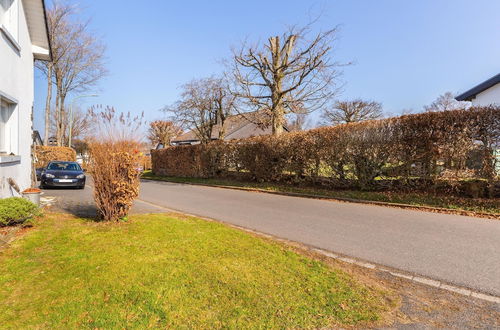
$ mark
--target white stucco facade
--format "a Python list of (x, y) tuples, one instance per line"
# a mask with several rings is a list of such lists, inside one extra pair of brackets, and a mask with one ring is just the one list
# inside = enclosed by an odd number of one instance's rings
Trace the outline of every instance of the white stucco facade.
[[(31, 176), (32, 114), (34, 95), (34, 59), (49, 59), (49, 49), (45, 21), (43, 1), (39, 0), (26, 1), (18, 0), (0, 0), (0, 198), (18, 195), (9, 182), (11, 178), (21, 190), (31, 187)], [(46, 39), (46, 48), (42, 47), (43, 41), (36, 45), (33, 39), (33, 31), (42, 29)], [(42, 18), (43, 24), (40, 24), (40, 14)], [(38, 22), (34, 22), (34, 17), (38, 18)]]
[(486, 106), (494, 104), (499, 105), (500, 105), (500, 83), (489, 88), (478, 94), (471, 100), (473, 105), (478, 106)]

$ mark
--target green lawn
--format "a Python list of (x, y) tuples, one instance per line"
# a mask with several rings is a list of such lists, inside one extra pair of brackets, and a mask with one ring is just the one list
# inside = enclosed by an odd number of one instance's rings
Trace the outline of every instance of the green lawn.
[(414, 192), (361, 191), (357, 190), (335, 190), (307, 187), (299, 187), (290, 185), (270, 183), (245, 182), (232, 180), (218, 179), (190, 178), (174, 177), (157, 176), (148, 171), (144, 171), (143, 178), (148, 179), (184, 183), (204, 184), (216, 186), (230, 186), (253, 189), (258, 189), (275, 192), (287, 192), (304, 194), (335, 198), (345, 198), (359, 200), (382, 202), (406, 204), (417, 206), (425, 206), (443, 208), (453, 210), (461, 210), (470, 212), (496, 214), (500, 216), (500, 198), (494, 198), (489, 199), (483, 198), (462, 198), (454, 196), (444, 195), (437, 195), (428, 193)]
[(260, 238), (215, 222), (174, 215), (151, 215), (131, 216), (128, 222), (108, 224), (73, 218), (69, 215), (49, 214), (10, 246), (0, 251), (0, 328), (141, 328), (150, 327), (223, 328), (260, 328), (319, 327), (341, 325), (366, 325), (385, 318), (386, 312), (395, 307), (397, 299), (387, 292), (367, 286), (350, 276), (323, 263), (300, 255), (279, 243)]

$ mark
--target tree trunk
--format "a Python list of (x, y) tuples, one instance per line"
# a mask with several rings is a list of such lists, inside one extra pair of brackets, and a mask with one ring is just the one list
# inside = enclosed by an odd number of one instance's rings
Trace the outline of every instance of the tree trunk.
[(65, 119), (66, 113), (64, 104), (65, 100), (65, 96), (60, 95), (60, 105), (59, 103), (60, 108), (60, 114), (61, 118), (60, 127), (60, 139), (58, 139), (59, 145), (60, 146), (64, 146), (66, 145), (65, 136), (66, 134), (65, 129), (66, 131), (65, 123)]
[(271, 87), (272, 93), (272, 133), (275, 137), (281, 135), (283, 131), (284, 111), (280, 93), (282, 92), (282, 73), (280, 69), (282, 62), (280, 50), (280, 42), (279, 37), (273, 37), (269, 39), (272, 56), (272, 63), (274, 70), (274, 86)]
[(49, 134), (50, 126), (51, 98), (52, 96), (52, 64), (50, 63), (48, 64), (47, 73), (47, 93), (45, 111), (45, 120), (44, 141), (44, 145), (48, 145)]
[(278, 136), (282, 134), (283, 132), (283, 125), (284, 113), (283, 108), (279, 103), (278, 106), (273, 110), (272, 119), (272, 133), (274, 136)]
[(56, 121), (55, 125), (56, 133), (55, 131), (56, 142), (59, 147), (60, 145), (60, 124), (62, 120), (61, 118), (60, 105), (60, 97), (59, 92), (57, 92), (56, 97), (56, 103), (55, 107), (56, 113)]

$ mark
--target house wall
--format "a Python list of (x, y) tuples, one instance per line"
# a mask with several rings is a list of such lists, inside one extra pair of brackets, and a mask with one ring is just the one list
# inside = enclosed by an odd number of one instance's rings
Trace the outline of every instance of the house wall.
[(472, 104), (478, 106), (486, 106), (494, 104), (496, 104), (500, 105), (500, 83), (499, 83), (480, 93), (476, 95), (476, 97), (472, 100)]
[(21, 190), (30, 187), (31, 177), (32, 110), (34, 95), (34, 62), (32, 47), (22, 1), (19, 1), (19, 28), (18, 43), (20, 50), (13, 46), (4, 33), (0, 31), (0, 96), (6, 97), (17, 102), (8, 123), (11, 142), (11, 150), (16, 156), (0, 156), (0, 198), (13, 196), (18, 194), (9, 186), (8, 178), (13, 178)]

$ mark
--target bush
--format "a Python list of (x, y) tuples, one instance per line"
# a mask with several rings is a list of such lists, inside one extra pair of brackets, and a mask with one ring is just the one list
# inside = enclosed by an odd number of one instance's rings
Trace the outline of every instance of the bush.
[(139, 161), (138, 153), (133, 152), (138, 146), (135, 142), (92, 142), (90, 145), (90, 155), (91, 159), (90, 168), (92, 174), (94, 185), (94, 196), (100, 219), (116, 221), (120, 219), (126, 217), (132, 205), (134, 199), (138, 196), (140, 179), (140, 172), (138, 171)]
[(11, 198), (0, 199), (0, 227), (5, 226), (20, 224), (26, 225), (30, 223), (36, 215), (40, 215), (39, 209), (36, 205), (29, 201), (23, 198), (15, 197), (9, 197)]
[(76, 161), (76, 153), (74, 149), (68, 147), (46, 146), (36, 146), (35, 149), (36, 165), (35, 163), (36, 168), (43, 168), (47, 166), (49, 162), (57, 160), (62, 161)]
[[(153, 174), (186, 177), (222, 177), (236, 172), (257, 181), (318, 182), (337, 188), (386, 189), (397, 187), (401, 189), (426, 189), (440, 187), (458, 187), (453, 181), (476, 179), (488, 181), (489, 189), (479, 189), (489, 196), (499, 178), (494, 167), (499, 160), (494, 158), (494, 151), (500, 148), (500, 108), (492, 106), (465, 110), (423, 113), (380, 120), (326, 127), (300, 132), (284, 134), (278, 137), (262, 136), (236, 141), (220, 141), (203, 145), (170, 147), (165, 149), (152, 151)], [(453, 178), (449, 177), (450, 172), (455, 174)], [(461, 173), (468, 173), (463, 179)]]
[(93, 108), (88, 112), (93, 121), (95, 136), (88, 141), (90, 161), (88, 165), (93, 177), (94, 187), (94, 197), (99, 217), (104, 220), (115, 221), (123, 219), (128, 215), (134, 199), (138, 196), (140, 179), (140, 168), (143, 164), (144, 158), (140, 152), (140, 139), (135, 135), (141, 133), (142, 117), (133, 117), (129, 114), (116, 113), (114, 108), (106, 107), (103, 111), (97, 111)]

